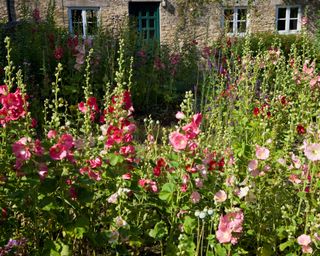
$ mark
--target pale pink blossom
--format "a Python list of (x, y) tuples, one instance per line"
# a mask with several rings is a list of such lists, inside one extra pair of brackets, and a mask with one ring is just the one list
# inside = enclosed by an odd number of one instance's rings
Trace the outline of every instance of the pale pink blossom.
[(117, 192), (108, 197), (107, 202), (109, 203), (116, 204), (118, 199), (118, 195), (119, 196)]
[(249, 187), (247, 186), (245, 187), (241, 187), (238, 193), (238, 197), (240, 198), (244, 198), (246, 195), (247, 197), (247, 195), (249, 191)]
[(182, 112), (180, 111), (176, 113), (175, 117), (180, 120), (185, 118), (185, 114)]
[(196, 191), (192, 192), (192, 193), (190, 197), (192, 203), (195, 204), (199, 202), (201, 198), (201, 195)]
[(309, 235), (303, 234), (301, 235), (297, 238), (297, 240), (298, 244), (304, 246), (308, 246), (311, 242), (311, 237)]
[(300, 184), (302, 182), (298, 177), (297, 175), (293, 174), (292, 173), (289, 177), (289, 181), (295, 184)]
[(258, 160), (254, 159), (256, 160), (251, 160), (248, 165), (248, 167), (249, 171), (253, 171), (257, 169), (258, 167)]
[(260, 145), (256, 145), (256, 157), (261, 160), (266, 160), (269, 156), (270, 152), (267, 148), (259, 146)]
[(314, 161), (319, 161), (320, 159), (320, 144), (316, 143), (314, 143), (306, 145), (304, 152), (305, 155), (309, 160)]
[(127, 226), (128, 225), (126, 221), (120, 216), (118, 216), (115, 218), (115, 222), (116, 226), (121, 227)]
[(197, 188), (202, 188), (203, 187), (203, 183), (202, 179), (198, 178), (195, 179), (195, 184)]
[(216, 232), (216, 237), (220, 244), (221, 243), (227, 243), (231, 242), (232, 236), (232, 231), (229, 229), (222, 230), (218, 229)]
[(53, 130), (50, 130), (47, 135), (47, 138), (50, 139), (55, 138), (57, 135), (57, 131)]
[(225, 191), (223, 190), (221, 190), (217, 192), (214, 196), (214, 201), (220, 203), (226, 201), (227, 197), (227, 195)]
[(309, 246), (302, 246), (302, 252), (308, 254), (312, 254), (313, 250), (311, 246), (307, 245)]
[(169, 139), (171, 144), (176, 151), (184, 150), (186, 148), (188, 140), (186, 136), (176, 131), (174, 132), (173, 132), (169, 135)]

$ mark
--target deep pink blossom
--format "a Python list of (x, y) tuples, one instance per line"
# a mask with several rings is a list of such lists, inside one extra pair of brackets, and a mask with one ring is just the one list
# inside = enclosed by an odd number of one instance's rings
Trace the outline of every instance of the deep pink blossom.
[(186, 148), (188, 140), (186, 136), (176, 131), (174, 132), (172, 132), (169, 136), (169, 140), (174, 149), (178, 151), (183, 150)]

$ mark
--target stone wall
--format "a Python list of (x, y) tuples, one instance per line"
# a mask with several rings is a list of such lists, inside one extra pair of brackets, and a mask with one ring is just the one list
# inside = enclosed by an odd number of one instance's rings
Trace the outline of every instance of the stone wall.
[[(178, 15), (176, 0), (167, 0), (165, 5), (161, 4), (160, 0), (139, 0), (147, 2), (152, 1), (160, 3), (160, 37), (161, 43), (166, 44), (178, 43), (187, 39), (191, 40), (195, 39), (201, 42), (211, 41), (218, 38), (224, 31), (222, 24), (223, 11), (225, 7), (231, 7), (236, 6), (248, 8), (249, 33), (275, 31), (276, 25), (276, 7), (282, 5), (301, 5), (303, 16), (307, 14), (309, 21), (308, 28), (311, 32), (315, 32), (315, 22), (317, 18), (317, 13), (320, 8), (320, 1), (316, 0), (256, 0), (248, 7), (248, 0), (224, 0), (222, 4), (217, 3), (206, 6), (201, 10), (197, 19), (193, 20), (187, 19)], [(101, 22), (103, 27), (117, 31), (122, 26), (128, 15), (128, 3), (131, 1), (138, 1), (138, 0), (55, 0), (56, 6), (54, 16), (57, 25), (66, 28), (69, 26), (68, 19), (68, 8), (73, 7), (100, 7)], [(40, 15), (43, 19), (47, 13), (49, 0), (15, 0), (17, 15), (17, 20), (26, 14), (26, 6), (30, 14), (36, 6), (40, 11)], [(2, 0), (0, 3), (0, 18), (7, 17), (6, 8), (6, 1)], [(186, 13), (191, 14), (194, 10), (187, 10)]]

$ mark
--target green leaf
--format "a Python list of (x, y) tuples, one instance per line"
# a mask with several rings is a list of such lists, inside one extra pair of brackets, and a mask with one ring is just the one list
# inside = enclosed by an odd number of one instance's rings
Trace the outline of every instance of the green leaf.
[(57, 209), (57, 205), (56, 207), (51, 201), (49, 204), (45, 205), (42, 209), (42, 210), (47, 211), (49, 211)]
[(216, 244), (215, 247), (215, 255), (218, 256), (223, 256), (227, 255), (227, 251), (224, 247), (219, 244)]
[(50, 251), (50, 256), (61, 256), (60, 253), (52, 249)]
[(293, 240), (288, 240), (290, 241), (287, 241), (281, 244), (280, 245), (279, 247), (280, 251), (284, 251), (286, 248), (291, 246), (294, 242)]
[(123, 157), (119, 155), (114, 154), (110, 154), (110, 165), (112, 166), (116, 166), (118, 163), (122, 163), (123, 161)]
[(69, 250), (69, 246), (64, 244), (62, 247), (61, 256), (69, 256), (70, 254)]
[(161, 240), (162, 238), (168, 234), (168, 230), (166, 224), (162, 221), (158, 222), (155, 226), (153, 230), (152, 228), (149, 232), (149, 236), (157, 240)]
[(194, 229), (196, 226), (196, 220), (190, 217), (191, 216), (186, 216), (184, 222), (183, 227), (186, 234), (192, 234)]
[(159, 194), (159, 198), (164, 201), (171, 201), (173, 197), (173, 194), (175, 190), (175, 185), (171, 183), (167, 183), (165, 184), (164, 184)]

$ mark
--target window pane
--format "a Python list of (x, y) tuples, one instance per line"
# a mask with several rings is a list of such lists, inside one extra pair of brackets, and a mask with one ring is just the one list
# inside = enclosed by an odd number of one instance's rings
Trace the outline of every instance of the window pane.
[(153, 39), (155, 36), (155, 31), (154, 30), (150, 30), (149, 33), (149, 39)]
[(142, 19), (142, 28), (146, 28), (147, 24), (147, 20), (146, 19)]
[(237, 22), (237, 32), (240, 33), (245, 33), (246, 31), (246, 22)]
[(83, 29), (82, 14), (82, 10), (71, 10), (71, 19), (73, 32), (74, 34), (83, 35)]
[(297, 7), (293, 8), (291, 8), (290, 11), (290, 18), (298, 18), (298, 16), (299, 8)]
[(141, 16), (145, 17), (146, 15), (146, 10), (142, 10), (141, 12)]
[(286, 18), (286, 8), (278, 8), (278, 18)]
[(226, 22), (227, 28), (226, 29), (228, 33), (233, 33), (234, 32), (233, 29), (233, 22), (228, 22), (227, 24)]
[(285, 26), (286, 22), (285, 20), (278, 20), (277, 23), (277, 29), (278, 31), (282, 31), (285, 30)]
[(224, 12), (224, 16), (225, 20), (233, 20), (233, 13), (234, 13), (233, 9), (225, 9)]
[(149, 16), (154, 16), (154, 11), (152, 10), (149, 11)]
[(246, 20), (247, 12), (247, 10), (245, 9), (238, 9), (238, 18), (236, 19), (241, 20)]
[(290, 20), (290, 28), (288, 29), (293, 30), (297, 30), (297, 20)]
[(88, 35), (92, 35), (96, 33), (97, 29), (97, 11), (93, 10), (88, 10), (86, 11), (87, 27), (87, 33)]
[(149, 26), (150, 28), (154, 28), (154, 19), (150, 19), (149, 22)]

